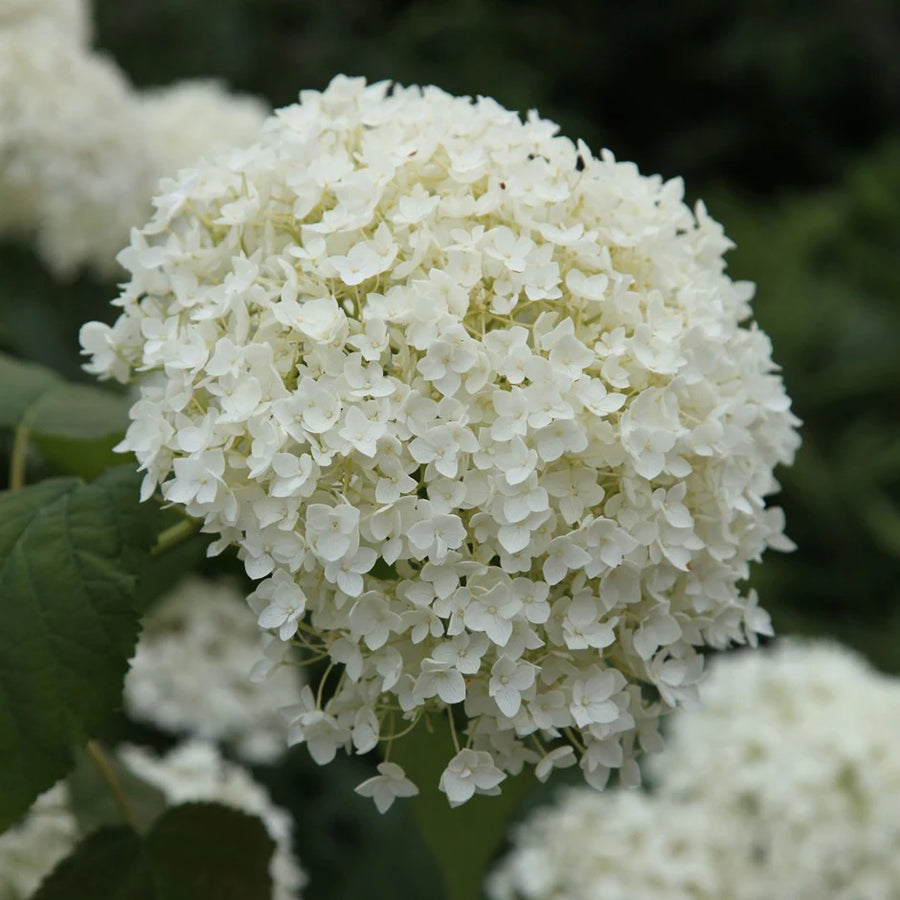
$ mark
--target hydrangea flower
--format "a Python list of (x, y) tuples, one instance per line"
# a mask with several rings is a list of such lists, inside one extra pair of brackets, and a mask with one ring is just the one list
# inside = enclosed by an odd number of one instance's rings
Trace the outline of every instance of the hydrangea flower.
[(385, 813), (397, 797), (410, 797), (418, 794), (418, 789), (406, 776), (402, 767), (394, 763), (382, 762), (377, 765), (378, 774), (362, 782), (356, 789), (361, 796), (372, 797), (379, 812)]
[(649, 761), (656, 783), (652, 793), (615, 790), (602, 795), (583, 789), (562, 794), (552, 806), (539, 809), (516, 830), (513, 850), (489, 878), (488, 893), (495, 900), (549, 900), (564, 897), (568, 900), (693, 897), (699, 900), (768, 900), (773, 897), (803, 900), (890, 900), (900, 884), (900, 762), (896, 750), (900, 737), (900, 682), (874, 672), (856, 655), (832, 644), (787, 642), (758, 653), (739, 652), (716, 659), (701, 690), (705, 709), (675, 713), (667, 751)]
[(732, 835), (732, 854), (747, 873), (747, 888), (733, 891), (738, 900), (757, 900), (782, 894), (799, 898), (886, 898), (895, 896), (900, 880), (900, 762), (900, 680), (875, 671), (858, 654), (832, 643), (786, 641), (758, 653), (739, 652), (716, 659), (702, 693), (703, 709), (673, 715), (668, 751), (651, 762), (651, 773), (674, 803), (697, 806)]
[(35, 26), (57, 30), (72, 44), (87, 46), (91, 38), (91, 13), (88, 0), (0, 0), (0, 30)]
[(170, 86), (149, 89), (132, 94), (140, 118), (152, 142), (155, 177), (172, 174), (204, 157), (234, 145), (243, 144), (254, 137), (269, 112), (265, 104), (256, 97), (231, 93), (225, 86), (214, 80), (188, 80), (177, 82)]
[[(190, 740), (178, 745), (162, 757), (135, 745), (124, 745), (117, 749), (116, 757), (132, 774), (160, 790), (169, 806), (202, 801), (220, 803), (260, 818), (275, 846), (269, 869), (273, 887), (272, 900), (298, 900), (306, 879), (292, 852), (292, 819), (286, 811), (274, 805), (266, 790), (241, 766), (223, 759), (214, 745), (200, 740)], [(83, 837), (66, 781), (61, 781), (36, 800), (22, 821), (0, 835), (0, 896), (5, 900), (23, 900), (31, 895), (41, 882), (75, 847)]]
[(33, 240), (46, 265), (59, 276), (70, 276), (86, 265), (105, 277), (116, 272), (115, 254), (127, 243), (131, 228), (147, 219), (157, 179), (216, 149), (253, 139), (266, 115), (264, 104), (249, 98), (232, 96), (213, 82), (187, 82), (143, 93), (136, 92), (114, 61), (88, 48), (86, 4), (59, 0), (0, 0), (0, 199), (0, 232)]
[(112, 327), (90, 322), (81, 329), (90, 373), (141, 384), (123, 450), (134, 451), (145, 474), (143, 497), (159, 491), (216, 536), (211, 553), (235, 544), (250, 576), (263, 581), (249, 599), (262, 627), (333, 665), (294, 710), (291, 741), (308, 743), (317, 760), (327, 762), (341, 748), (363, 752), (434, 716), (457, 717), (461, 737), (448, 750), (443, 785), (451, 800), (497, 788), (500, 776), (545, 759), (542, 776), (571, 744), (588, 782), (600, 788), (615, 768), (627, 782), (637, 779), (636, 752), (658, 746), (658, 716), (696, 697), (704, 647), (752, 642), (771, 625), (739, 584), (767, 547), (790, 550), (780, 509), (766, 507), (776, 464), (790, 462), (799, 439), (767, 337), (749, 320), (752, 285), (727, 278), (722, 255), (731, 245), (703, 207), (687, 208), (680, 179), (665, 182), (556, 134), (557, 126), (530, 112), (524, 121), (492, 100), (337, 77), (323, 93), (309, 91), (267, 121), (255, 145), (229, 152), (161, 183), (154, 216), (118, 258), (132, 275), (117, 302), (122, 314)]
[(24, 900), (32, 895), (46, 875), (71, 852), (78, 840), (78, 823), (69, 805), (68, 791), (63, 783), (59, 783), (38, 797), (21, 821), (0, 834), (0, 899), (5, 900)]
[[(297, 667), (272, 658), (270, 667), (260, 667), (261, 639), (273, 640), (260, 632), (239, 588), (229, 581), (215, 582), (191, 576), (181, 583), (144, 617), (142, 633), (125, 682), (124, 707), (129, 716), (171, 732), (181, 732), (225, 743), (250, 762), (272, 762), (285, 750), (287, 729), (279, 709), (294, 702), (301, 683)], [(280, 642), (266, 645), (279, 653), (285, 646)], [(251, 673), (268, 676), (251, 681)]]
[(41, 19), (24, 25), (0, 27), (0, 152), (5, 160), (0, 176), (0, 229), (33, 238), (39, 252), (55, 272), (69, 275), (86, 259), (105, 259), (107, 270), (132, 225), (140, 221), (148, 204), (153, 171), (144, 148), (144, 131), (130, 96), (127, 79), (111, 61), (80, 46), (65, 29), (45, 27)]
[[(587, 789), (569, 789), (560, 793), (552, 805), (538, 808), (513, 833), (513, 850), (488, 877), (485, 887), (490, 900), (677, 900), (718, 900), (735, 898), (730, 878), (724, 891), (716, 855), (724, 827), (706, 817), (701, 809), (667, 802), (639, 791), (611, 790), (601, 794)], [(733, 881), (739, 881), (744, 873), (732, 869)], [(795, 897), (794, 893), (775, 893), (768, 897)]]

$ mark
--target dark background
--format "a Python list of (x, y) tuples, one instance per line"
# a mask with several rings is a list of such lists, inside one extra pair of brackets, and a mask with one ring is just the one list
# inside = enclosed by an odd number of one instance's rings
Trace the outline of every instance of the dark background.
[[(710, 0), (578, 3), (469, 0), (454, 2), (378, 0), (98, 0), (97, 45), (112, 55), (138, 86), (168, 84), (181, 78), (214, 76), (279, 106), (293, 101), (301, 88), (323, 88), (336, 72), (411, 83), (434, 83), (453, 93), (489, 94), (511, 109), (534, 109), (561, 123), (564, 133), (638, 163), (642, 171), (685, 176), (688, 198), (702, 198), (738, 246), (729, 258), (732, 276), (757, 281), (756, 316), (771, 337), (797, 414), (804, 420), (802, 448), (795, 467), (780, 473), (789, 532), (800, 548), (791, 555), (772, 554), (753, 577), (778, 632), (832, 636), (861, 650), (878, 668), (900, 673), (900, 424), (900, 269), (900, 26), (897, 5), (889, 0)], [(382, 818), (351, 790), (369, 771), (365, 760), (344, 760), (320, 770), (299, 750), (282, 767), (260, 773), (298, 816), (298, 855), (313, 877), (308, 898), (434, 897), (431, 863), (402, 810)], [(0, 348), (44, 362), (73, 377), (78, 375), (77, 326), (88, 317), (111, 319), (115, 286), (84, 279), (70, 286), (53, 283), (27, 249), (7, 247), (0, 254)]]

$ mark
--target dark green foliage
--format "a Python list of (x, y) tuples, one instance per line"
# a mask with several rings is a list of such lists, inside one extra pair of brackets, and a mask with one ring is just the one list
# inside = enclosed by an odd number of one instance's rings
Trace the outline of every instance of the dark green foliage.
[(45, 880), (34, 896), (34, 900), (217, 900), (267, 900), (271, 895), (271, 881), (267, 870), (275, 846), (257, 818), (217, 804), (184, 804), (166, 811), (143, 838), (128, 827), (105, 827), (86, 838)]
[(102, 724), (119, 702), (124, 675), (139, 632), (139, 614), (135, 601), (138, 576), (145, 565), (157, 530), (157, 508), (137, 503), (138, 476), (128, 467), (112, 470), (90, 485), (75, 479), (52, 479), (17, 491), (0, 493), (0, 728), (0, 829), (20, 816), (35, 797), (68, 771), (73, 754)]
[(562, 124), (565, 133), (639, 162), (643, 169), (684, 175), (694, 187), (718, 175), (752, 189), (770, 191), (794, 184), (820, 184), (836, 178), (852, 153), (871, 144), (897, 123), (900, 112), (900, 31), (896, 5), (889, 0), (781, 2), (777, 0), (698, 0), (674, 5), (666, 0), (642, 0), (638, 3), (517, 0), (336, 0), (330, 3), (313, 0), (99, 0), (99, 38), (139, 84), (162, 84), (174, 77), (216, 76), (281, 105), (294, 101), (300, 88), (321, 88), (337, 72), (410, 83), (434, 83), (454, 93), (489, 94), (510, 108), (535, 108)]
[(766, 607), (772, 611), (778, 632), (800, 631), (828, 635), (858, 647), (880, 667), (900, 672), (900, 419), (900, 355), (897, 351), (900, 315), (900, 145), (895, 141), (852, 168), (839, 186), (815, 196), (791, 196), (767, 209), (757, 210), (732, 196), (715, 198), (712, 210), (738, 245), (731, 258), (730, 272), (759, 282), (754, 312), (771, 338), (797, 413), (803, 420), (804, 443), (794, 467), (780, 471), (789, 532), (800, 549), (786, 558), (772, 553), (754, 574)]
[(122, 461), (111, 449), (121, 440), (127, 426), (129, 403), (124, 395), (92, 386), (66, 382), (47, 367), (21, 361), (0, 352), (0, 429), (24, 428), (30, 441), (37, 445), (45, 458), (56, 464), (62, 471), (88, 478), (95, 478), (106, 469)]

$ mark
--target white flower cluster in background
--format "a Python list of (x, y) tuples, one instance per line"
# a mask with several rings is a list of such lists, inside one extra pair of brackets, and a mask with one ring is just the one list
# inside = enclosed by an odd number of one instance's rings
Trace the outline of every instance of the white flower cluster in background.
[(248, 761), (259, 763), (273, 762), (286, 750), (287, 727), (279, 709), (295, 702), (301, 684), (298, 667), (288, 664), (275, 667), (264, 681), (251, 681), (250, 674), (264, 653), (260, 632), (239, 588), (230, 581), (215, 582), (191, 576), (153, 607), (143, 621), (142, 633), (125, 682), (124, 707), (129, 716), (168, 731), (187, 733), (227, 744)]
[(148, 217), (157, 180), (202, 155), (253, 139), (267, 113), (265, 106), (255, 99), (232, 96), (213, 82), (190, 82), (144, 94), (134, 90), (114, 62), (86, 47), (87, 29), (77, 24), (89, 16), (85, 3), (0, 1), (0, 233), (32, 240), (46, 264), (58, 275), (69, 276), (87, 265), (103, 276), (116, 272), (115, 254), (127, 243), (130, 229)]
[(77, 821), (69, 806), (67, 789), (60, 783), (38, 797), (20, 823), (9, 828), (0, 835), (0, 900), (24, 900), (32, 895), (44, 877), (73, 849), (78, 839)]
[(138, 113), (153, 145), (156, 174), (173, 175), (180, 169), (216, 152), (251, 142), (256, 137), (268, 111), (262, 102), (255, 97), (231, 94), (216, 80), (186, 80), (168, 87), (148, 89), (135, 95)]
[[(602, 795), (584, 788), (562, 791), (554, 805), (537, 809), (514, 833), (514, 850), (487, 879), (486, 888), (490, 900), (688, 900), (734, 900), (735, 894), (722, 889), (716, 845), (724, 826), (709, 820), (700, 809), (670, 803), (657, 797), (651, 799), (641, 791), (610, 790)], [(788, 896), (774, 893), (766, 900), (788, 900)], [(741, 872), (734, 872), (735, 881), (743, 876)]]
[[(272, 900), (297, 900), (306, 879), (292, 852), (292, 819), (286, 811), (274, 805), (266, 791), (245, 769), (222, 758), (214, 745), (192, 739), (179, 745), (162, 757), (137, 746), (122, 746), (115, 755), (131, 773), (161, 791), (170, 806), (192, 802), (216, 802), (258, 817), (275, 844), (269, 871), (273, 885)], [(0, 835), (0, 900), (25, 900), (62, 859), (68, 855), (82, 838), (68, 788), (63, 780), (37, 799), (21, 822)]]
[(292, 849), (293, 822), (288, 812), (274, 805), (265, 788), (254, 780), (247, 770), (222, 758), (213, 744), (198, 740), (188, 740), (161, 757), (138, 746), (123, 746), (117, 751), (118, 758), (136, 775), (161, 791), (170, 805), (203, 801), (219, 803), (258, 817), (275, 844), (269, 870), (273, 885), (272, 900), (297, 900), (307, 879), (297, 862)]
[[(307, 688), (294, 712), (291, 741), (306, 742), (317, 763), (328, 763), (341, 747), (365, 753), (429, 715), (456, 714), (461, 724), (440, 785), (455, 806), (477, 793), (497, 793), (505, 776), (533, 763), (539, 777), (578, 761), (591, 785), (603, 786), (611, 769), (635, 783), (637, 748), (656, 749), (659, 714), (695, 697), (704, 648), (751, 642), (770, 631), (769, 618), (737, 586), (767, 547), (789, 549), (780, 509), (765, 508), (776, 464), (790, 462), (799, 439), (768, 339), (749, 319), (752, 286), (726, 277), (722, 255), (731, 245), (700, 204), (693, 213), (682, 201), (681, 180), (665, 182), (556, 135), (557, 126), (530, 113), (525, 121), (486, 98), (455, 98), (435, 88), (402, 88), (341, 77), (269, 119), (257, 145), (228, 153), (162, 184), (154, 216), (118, 258), (131, 273), (114, 327), (89, 322), (80, 333), (90, 373), (141, 384), (123, 449), (135, 452), (145, 473), (144, 498), (159, 490), (218, 536), (211, 553), (235, 543), (251, 577), (263, 580), (250, 599), (262, 626), (339, 670), (317, 693)], [(394, 764), (368, 792), (382, 797), (410, 793), (412, 786)]]
[(739, 852), (751, 886), (738, 897), (756, 900), (781, 895), (795, 898), (895, 898), (900, 879), (900, 680), (875, 672), (857, 654), (833, 644), (785, 643), (761, 655), (738, 653), (716, 662), (703, 692), (704, 710), (674, 716), (667, 754), (652, 762), (650, 771), (674, 800), (700, 806), (711, 820), (740, 827)]
[(25, 28), (0, 30), (0, 155), (5, 160), (0, 175), (4, 229), (25, 235), (33, 232), (37, 250), (53, 270), (68, 275), (86, 260), (110, 266), (133, 224), (140, 221), (153, 189), (154, 171), (145, 148), (148, 142), (126, 79), (113, 62), (72, 42), (66, 31)]
[(10, 28), (35, 27), (50, 29), (66, 34), (69, 43), (84, 46), (89, 45), (92, 35), (91, 11), (88, 0), (0, 0), (0, 31)]
[(739, 652), (716, 660), (702, 690), (705, 709), (675, 714), (666, 752), (650, 762), (657, 782), (654, 793), (571, 791), (553, 807), (537, 811), (517, 832), (514, 851), (491, 877), (488, 891), (494, 900), (557, 900), (694, 897), (700, 900), (822, 900), (893, 900), (900, 884), (900, 682), (872, 671), (861, 658), (835, 645), (787, 642), (760, 653)]

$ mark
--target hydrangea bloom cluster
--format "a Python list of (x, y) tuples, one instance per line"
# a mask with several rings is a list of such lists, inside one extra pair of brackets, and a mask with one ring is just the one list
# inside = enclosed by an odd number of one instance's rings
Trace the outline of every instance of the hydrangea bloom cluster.
[(891, 898), (900, 884), (900, 712), (900, 681), (874, 671), (854, 653), (834, 644), (785, 643), (762, 654), (737, 653), (716, 661), (703, 692), (703, 711), (685, 711), (674, 717), (668, 753), (651, 762), (651, 771), (674, 801), (700, 806), (711, 820), (735, 823), (739, 854), (751, 886), (736, 897), (756, 900), (781, 894), (799, 898)]
[[(435, 88), (402, 88), (341, 77), (269, 119), (257, 143), (162, 182), (154, 216), (118, 258), (132, 275), (117, 303), (123, 312), (113, 327), (89, 322), (80, 334), (93, 374), (142, 384), (123, 449), (135, 452), (145, 473), (144, 497), (158, 489), (217, 536), (212, 553), (235, 543), (251, 577), (263, 580), (250, 598), (260, 626), (330, 662), (339, 672), (295, 708), (291, 735), (324, 764), (342, 747), (364, 753), (432, 714), (456, 714), (463, 729), (440, 784), (454, 805), (478, 793), (497, 793), (504, 776), (534, 762), (539, 777), (577, 760), (590, 784), (602, 787), (612, 769), (634, 783), (636, 747), (655, 748), (659, 713), (694, 697), (705, 647), (750, 642), (770, 630), (768, 617), (737, 586), (767, 546), (788, 549), (780, 510), (765, 508), (776, 464), (789, 462), (799, 440), (766, 335), (747, 321), (752, 286), (728, 279), (721, 256), (730, 244), (702, 206), (684, 206), (680, 180), (665, 182), (556, 135), (557, 126), (530, 113), (525, 121), (488, 98), (455, 98)], [(409, 782), (391, 767), (379, 788), (409, 793)]]
[[(178, 745), (162, 758), (137, 746), (122, 746), (117, 753), (118, 759), (136, 776), (160, 790), (169, 805), (202, 801), (217, 802), (259, 817), (276, 846), (270, 866), (273, 887), (272, 900), (298, 900), (306, 878), (292, 853), (292, 820), (286, 811), (274, 805), (264, 788), (243, 768), (222, 758), (215, 746), (197, 739)], [(66, 783), (62, 780), (37, 800), (20, 823), (0, 835), (0, 900), (25, 900), (61, 860), (69, 854), (83, 837)]]
[(4, 161), (0, 176), (4, 230), (34, 234), (38, 250), (54, 270), (67, 273), (95, 253), (104, 260), (113, 258), (130, 226), (139, 221), (148, 200), (148, 189), (153, 173), (143, 146), (145, 134), (132, 103), (126, 78), (110, 60), (89, 53), (63, 30), (24, 25), (20, 27), (0, 27), (0, 156)]
[(4, 831), (0, 837), (0, 900), (25, 900), (32, 895), (46, 875), (73, 849), (78, 839), (78, 823), (69, 806), (68, 793), (64, 785), (59, 783), (38, 797), (20, 823)]
[(0, 0), (0, 29), (37, 26), (57, 30), (68, 35), (69, 42), (85, 46), (89, 43), (92, 31), (90, 9), (87, 0)]
[(156, 175), (170, 175), (204, 157), (233, 146), (239, 146), (252, 140), (258, 132), (269, 111), (263, 102), (255, 97), (230, 93), (221, 83), (213, 80), (185, 80), (167, 87), (150, 89), (136, 93), (134, 99), (142, 122), (153, 142), (154, 167)]
[[(651, 798), (641, 791), (612, 790), (602, 794), (583, 789), (570, 789), (561, 793), (553, 805), (537, 809), (514, 833), (514, 850), (489, 876), (485, 887), (491, 900), (674, 900), (735, 900), (735, 894), (722, 889), (719, 866), (722, 858), (715, 855), (724, 827), (711, 821), (700, 808), (672, 803), (658, 797)], [(734, 870), (733, 879), (739, 880), (743, 873)], [(774, 893), (770, 898), (795, 895)]]
[(900, 884), (900, 762), (896, 750), (900, 737), (900, 682), (873, 672), (857, 656), (835, 645), (787, 643), (760, 653), (736, 653), (717, 659), (703, 688), (704, 710), (676, 713), (667, 751), (650, 762), (658, 783), (653, 794), (637, 792), (569, 792), (553, 807), (539, 811), (517, 831), (515, 850), (491, 877), (489, 891), (494, 900), (527, 900), (696, 897), (700, 900), (767, 900), (774, 897), (802, 900), (891, 900)]
[(264, 681), (252, 681), (250, 675), (264, 653), (259, 640), (272, 638), (261, 634), (239, 588), (230, 581), (215, 582), (191, 576), (157, 604), (143, 620), (142, 634), (125, 683), (124, 706), (129, 716), (168, 731), (189, 733), (208, 740), (223, 741), (251, 763), (273, 762), (285, 750), (287, 729), (279, 709), (295, 702), (300, 686), (297, 666), (277, 666)]
[(126, 77), (112, 61), (86, 47), (86, 31), (75, 24), (76, 16), (87, 18), (84, 4), (0, 0), (0, 181), (0, 232), (31, 238), (46, 264), (59, 275), (70, 275), (86, 264), (104, 276), (115, 272), (115, 255), (127, 242), (131, 227), (147, 219), (157, 178), (220, 147), (248, 140), (256, 133), (267, 112), (262, 103), (245, 98), (234, 98), (212, 83), (190, 83), (144, 95), (133, 90)]

